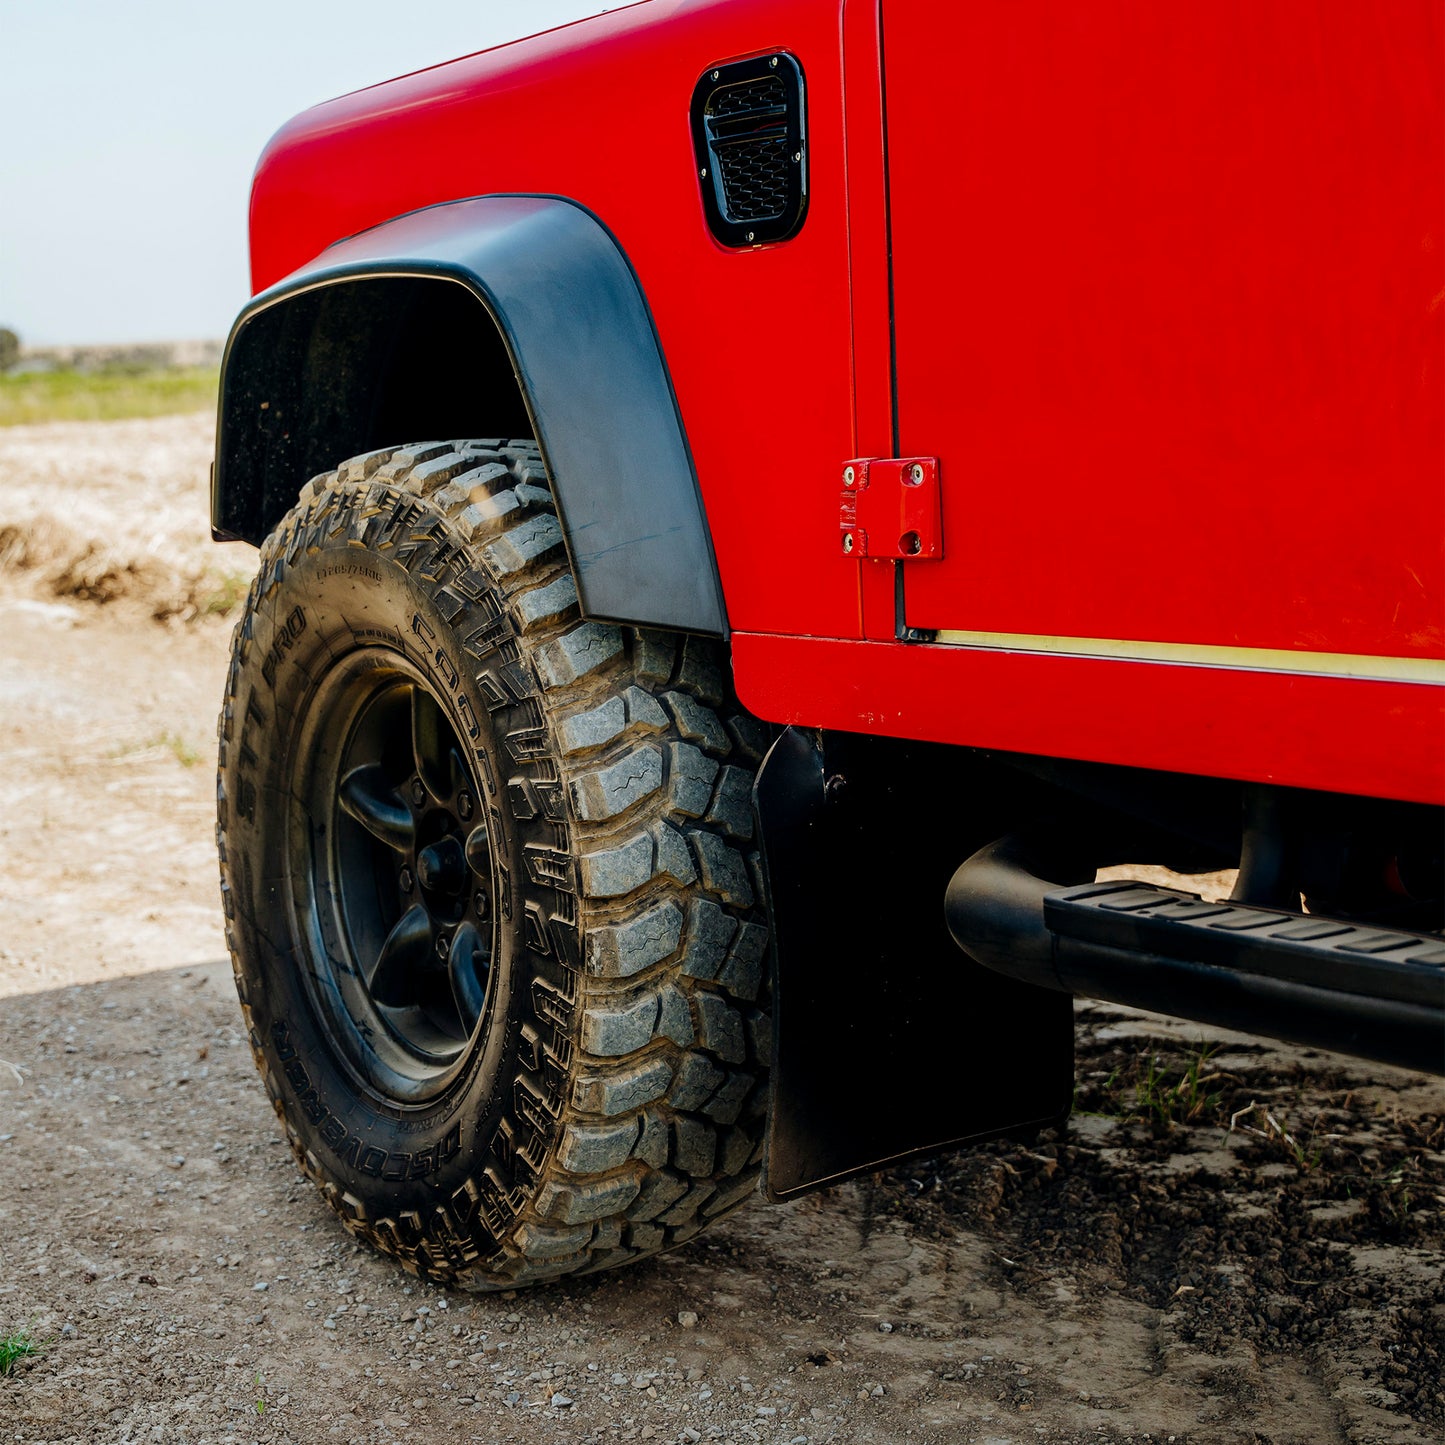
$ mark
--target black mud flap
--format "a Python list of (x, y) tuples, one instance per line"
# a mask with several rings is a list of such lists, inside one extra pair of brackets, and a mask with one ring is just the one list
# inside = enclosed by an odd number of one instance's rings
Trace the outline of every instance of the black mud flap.
[(1073, 1078), (1072, 1001), (1068, 995), (1014, 981), (973, 963), (952, 941), (944, 919), (944, 891), (957, 864), (999, 831), (1007, 808), (985, 766), (957, 748), (853, 735), (786, 730), (770, 751), (755, 786), (773, 911), (774, 1029), (772, 1092), (763, 1191), (774, 1202), (918, 1153), (1057, 1124), (1069, 1113)]

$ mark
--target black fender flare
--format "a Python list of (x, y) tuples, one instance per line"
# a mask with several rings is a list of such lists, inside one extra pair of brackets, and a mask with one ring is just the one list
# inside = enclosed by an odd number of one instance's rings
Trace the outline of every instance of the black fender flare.
[[(424, 440), (421, 434), (384, 435), (397, 416), (383, 418), (365, 379), (368, 313), (355, 299), (383, 294), (363, 282), (455, 283), (469, 291), (493, 322), (516, 386), (551, 479), (584, 613), (600, 619), (719, 635), (728, 632), (723, 594), (690, 450), (651, 312), (632, 266), (607, 228), (584, 207), (561, 197), (498, 195), (449, 202), (402, 215), (336, 244), (251, 301), (233, 326), (223, 361), (212, 504), (213, 535), (258, 543), (289, 507), (306, 479), (343, 458), (378, 446)], [(445, 419), (489, 421), (485, 397), (477, 396), (475, 413), (460, 404), (488, 385), (488, 370), (473, 359), (459, 401)], [(457, 351), (496, 349), (496, 337), (455, 337)], [(338, 302), (351, 305), (347, 326), (337, 326)], [(317, 318), (334, 317), (324, 338)]]

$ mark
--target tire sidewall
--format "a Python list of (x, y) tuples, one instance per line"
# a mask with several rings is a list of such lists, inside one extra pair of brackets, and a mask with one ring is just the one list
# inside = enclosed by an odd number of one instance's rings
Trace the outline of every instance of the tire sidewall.
[[(303, 1165), (338, 1191), (345, 1215), (360, 1220), (378, 1211), (394, 1217), (443, 1209), (475, 1236), (480, 1215), (500, 1240), (526, 1191), (523, 1167), (551, 1147), (548, 1123), (518, 1086), (522, 1050), (562, 1021), (539, 1017), (533, 982), (546, 965), (527, 944), (526, 915), (549, 919), (565, 913), (555, 888), (540, 887), (528, 873), (527, 845), (555, 850), (561, 818), (518, 818), (507, 796), (518, 765), (507, 746), (517, 734), (535, 732), (542, 715), (507, 657), (506, 629), (486, 628), (492, 645), (479, 649), (458, 640), (471, 609), (485, 611), (485, 592), (470, 600), (428, 579), (426, 548), (396, 558), (350, 544), (343, 535), (271, 565), (272, 579), (238, 633), (225, 749), (220, 776), (222, 829), (238, 956), (238, 982), (267, 1085)], [(443, 702), (482, 793), (500, 869), (492, 991), (483, 1021), (443, 1090), (422, 1104), (400, 1105), (363, 1080), (335, 1037), (307, 979), (310, 949), (288, 879), (287, 858), (299, 820), (291, 784), (307, 709), (327, 671), (362, 647), (403, 659)], [(548, 1014), (566, 1000), (547, 992)], [(341, 509), (356, 498), (339, 493)]]

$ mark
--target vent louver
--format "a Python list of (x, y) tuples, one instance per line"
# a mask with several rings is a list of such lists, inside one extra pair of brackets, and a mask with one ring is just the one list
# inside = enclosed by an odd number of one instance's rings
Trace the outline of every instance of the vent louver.
[(807, 166), (803, 75), (797, 60), (784, 52), (710, 67), (694, 89), (691, 111), (694, 145), (705, 213), (714, 236), (728, 246), (745, 247), (788, 238), (801, 226), (807, 203)]

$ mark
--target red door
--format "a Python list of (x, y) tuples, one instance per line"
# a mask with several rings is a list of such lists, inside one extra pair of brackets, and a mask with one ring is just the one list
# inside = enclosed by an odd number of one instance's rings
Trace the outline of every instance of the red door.
[(956, 646), (1429, 683), (1445, 679), (1445, 380), (1441, 364), (1445, 258), (1441, 8), (1436, 0), (1321, 6), (1311, 0), (932, 5), (918, 0), (882, 0), (899, 454), (941, 458), (946, 560), (906, 564), (906, 622)]

